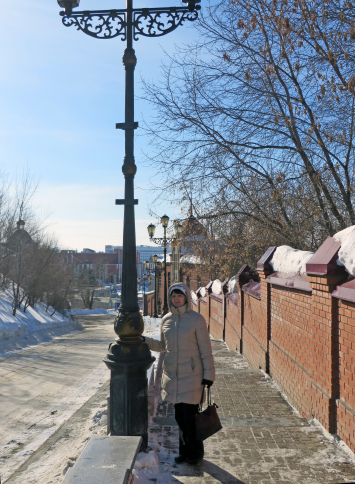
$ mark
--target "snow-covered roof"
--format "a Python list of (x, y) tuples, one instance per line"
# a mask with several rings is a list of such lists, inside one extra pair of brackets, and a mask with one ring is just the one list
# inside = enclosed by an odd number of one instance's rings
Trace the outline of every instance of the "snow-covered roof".
[(180, 260), (180, 263), (195, 264), (201, 264), (201, 259), (198, 257), (194, 255), (187, 255), (189, 254), (182, 256)]

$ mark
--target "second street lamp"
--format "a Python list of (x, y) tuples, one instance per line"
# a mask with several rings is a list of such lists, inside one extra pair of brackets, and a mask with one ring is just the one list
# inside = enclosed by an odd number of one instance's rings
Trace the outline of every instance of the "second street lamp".
[(164, 251), (164, 293), (163, 291), (164, 296), (163, 315), (167, 314), (169, 310), (167, 300), (167, 262), (166, 264), (167, 244), (175, 241), (181, 236), (182, 230), (182, 224), (175, 225), (175, 237), (167, 237), (166, 234), (170, 218), (166, 215), (161, 216), (161, 223), (163, 227), (164, 231), (164, 238), (154, 238), (155, 228), (156, 228), (154, 224), (150, 224), (147, 228), (150, 239), (152, 241), (158, 245), (163, 245)]

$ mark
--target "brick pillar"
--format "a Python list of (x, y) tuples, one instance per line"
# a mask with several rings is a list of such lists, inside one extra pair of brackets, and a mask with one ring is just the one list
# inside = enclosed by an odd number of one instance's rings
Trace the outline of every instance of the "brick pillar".
[(330, 433), (336, 433), (336, 401), (339, 397), (339, 363), (338, 318), (338, 300), (332, 297), (332, 293), (335, 289), (337, 284), (347, 278), (344, 268), (336, 264), (340, 243), (330, 237), (322, 245), (307, 263), (306, 268), (309, 283), (312, 289), (311, 324), (314, 349), (313, 356), (312, 369), (311, 409), (314, 416)]
[(235, 276), (235, 279), (237, 284), (238, 304), (238, 308), (236, 326), (237, 335), (238, 335), (236, 348), (242, 355), (243, 351), (243, 337), (244, 315), (244, 293), (241, 287), (252, 279), (255, 280), (255, 274), (250, 268), (248, 264), (244, 264)]
[(200, 300), (202, 296), (201, 297), (201, 292), (200, 292), (202, 288), (201, 287), (197, 289), (196, 294), (198, 299), (197, 304), (197, 311), (200, 315), (201, 313), (200, 308), (201, 302), (200, 304)]
[(211, 304), (210, 295), (212, 291), (212, 287), (213, 281), (210, 281), (205, 288), (206, 292), (207, 311), (206, 317), (206, 321), (208, 329), (209, 333), (210, 331), (210, 326)]
[(222, 298), (223, 296), (222, 303), (222, 310), (223, 328), (223, 341), (225, 341), (226, 321), (226, 296), (228, 292), (228, 284), (229, 278), (227, 278), (223, 281), (222, 286)]
[(266, 349), (265, 372), (269, 374), (270, 362), (270, 357), (269, 344), (271, 337), (271, 318), (270, 309), (271, 289), (271, 285), (266, 282), (267, 277), (273, 272), (270, 262), (277, 248), (273, 246), (269, 247), (257, 264), (257, 269), (260, 281), (260, 289), (261, 299), (260, 303), (261, 309), (261, 319), (265, 326), (264, 330), (266, 331)]

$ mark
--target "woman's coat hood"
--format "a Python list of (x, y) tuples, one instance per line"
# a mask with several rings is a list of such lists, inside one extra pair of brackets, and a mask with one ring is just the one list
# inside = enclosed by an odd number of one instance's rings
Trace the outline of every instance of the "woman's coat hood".
[(170, 286), (168, 296), (168, 303), (170, 311), (173, 312), (174, 308), (175, 308), (172, 303), (171, 293), (174, 288), (183, 290), (185, 293), (187, 301), (187, 307), (186, 312), (188, 313), (192, 308), (191, 303), (192, 305), (191, 298), (191, 291), (189, 287), (185, 284), (181, 282), (177, 283), (175, 283)]

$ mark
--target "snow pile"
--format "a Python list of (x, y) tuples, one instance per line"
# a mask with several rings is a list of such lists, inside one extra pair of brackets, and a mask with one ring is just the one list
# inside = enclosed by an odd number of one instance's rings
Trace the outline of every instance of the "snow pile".
[(233, 293), (238, 292), (238, 288), (236, 278), (234, 275), (229, 281), (228, 284), (228, 292), (229, 294)]
[(197, 304), (198, 300), (198, 298), (196, 294), (192, 289), (191, 291), (191, 298), (194, 303)]
[(218, 279), (214, 281), (213, 281), (211, 289), (213, 294), (219, 295), (222, 294), (222, 284), (220, 280)]
[[(93, 315), (108, 314), (108, 311), (102, 308), (96, 308), (94, 309), (74, 309), (69, 312), (69, 314), (74, 315)], [(111, 311), (111, 312), (116, 310), (108, 310)]]
[(334, 239), (341, 242), (341, 247), (338, 254), (338, 264), (344, 266), (348, 273), (355, 276), (355, 224), (341, 231), (334, 235)]
[(154, 475), (159, 474), (159, 459), (157, 454), (156, 451), (152, 450), (147, 453), (142, 452), (138, 454), (135, 463), (134, 468), (139, 470), (144, 469), (148, 470), (147, 474), (156, 474)]
[(53, 316), (49, 316), (54, 312), (53, 308), (49, 307), (47, 312), (45, 303), (38, 303), (33, 309), (30, 305), (24, 314), (22, 305), (20, 309), (17, 309), (15, 317), (12, 314), (12, 303), (13, 299), (12, 292), (8, 289), (0, 290), (0, 340), (12, 337), (23, 337), (28, 336), (29, 333), (34, 333), (45, 329), (58, 327), (62, 325), (70, 322), (69, 318), (59, 313), (55, 313)]
[(200, 289), (200, 293), (201, 297), (206, 297), (206, 291), (205, 287), (201, 287)]
[(306, 273), (306, 264), (313, 255), (313, 252), (294, 249), (288, 246), (279, 246), (276, 250), (270, 262), (270, 264), (275, 272), (292, 273)]

